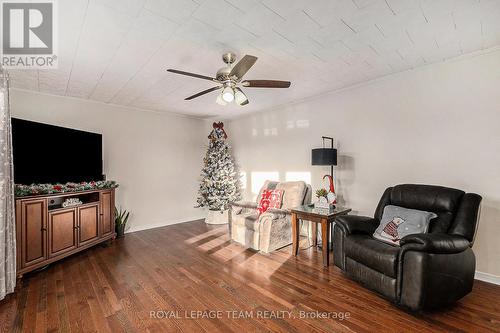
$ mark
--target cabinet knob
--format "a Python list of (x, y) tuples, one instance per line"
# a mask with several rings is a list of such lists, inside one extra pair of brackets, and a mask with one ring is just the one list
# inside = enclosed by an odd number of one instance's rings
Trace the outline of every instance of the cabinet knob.
[(41, 231), (47, 231), (47, 229), (45, 228), (41, 228)]

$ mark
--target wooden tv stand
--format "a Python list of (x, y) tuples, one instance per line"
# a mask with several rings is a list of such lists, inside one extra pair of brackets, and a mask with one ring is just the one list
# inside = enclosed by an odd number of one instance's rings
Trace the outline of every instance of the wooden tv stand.
[[(37, 269), (92, 246), (115, 237), (114, 208), (115, 189), (100, 189), (87, 191), (16, 198), (15, 202), (16, 212), (17, 271), (18, 277), (22, 277), (24, 273)], [(63, 208), (62, 203), (69, 198), (77, 198), (82, 201), (81, 205)]]

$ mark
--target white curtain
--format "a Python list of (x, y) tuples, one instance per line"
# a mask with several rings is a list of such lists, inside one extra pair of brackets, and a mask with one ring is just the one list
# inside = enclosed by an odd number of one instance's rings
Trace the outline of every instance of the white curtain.
[(0, 69), (0, 301), (4, 298), (6, 294), (13, 292), (16, 284), (16, 244), (15, 229), (14, 196), (13, 165), (12, 158), (12, 142), (9, 99), (9, 81), (8, 74), (4, 71)]

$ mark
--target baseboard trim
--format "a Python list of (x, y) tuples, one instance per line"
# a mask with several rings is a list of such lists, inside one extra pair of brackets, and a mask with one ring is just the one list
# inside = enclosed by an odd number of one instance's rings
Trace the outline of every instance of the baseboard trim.
[(500, 285), (500, 276), (493, 275), (493, 274), (476, 271), (475, 274), (475, 279), (494, 284), (499, 285)]
[(142, 225), (134, 227), (132, 227), (128, 230), (125, 231), (125, 233), (130, 233), (145, 230), (163, 227), (170, 225), (178, 224), (183, 223), (190, 222), (206, 218), (204, 216), (202, 217), (193, 217), (189, 219), (175, 220), (170, 220), (166, 222), (153, 224)]

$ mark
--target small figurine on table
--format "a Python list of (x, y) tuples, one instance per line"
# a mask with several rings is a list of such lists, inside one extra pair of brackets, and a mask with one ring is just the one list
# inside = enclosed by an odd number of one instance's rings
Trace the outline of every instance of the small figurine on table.
[(337, 203), (334, 185), (333, 177), (330, 175), (326, 175), (323, 177), (323, 181), (326, 178), (328, 178), (329, 182), (329, 190), (326, 196), (328, 203), (335, 205)]

